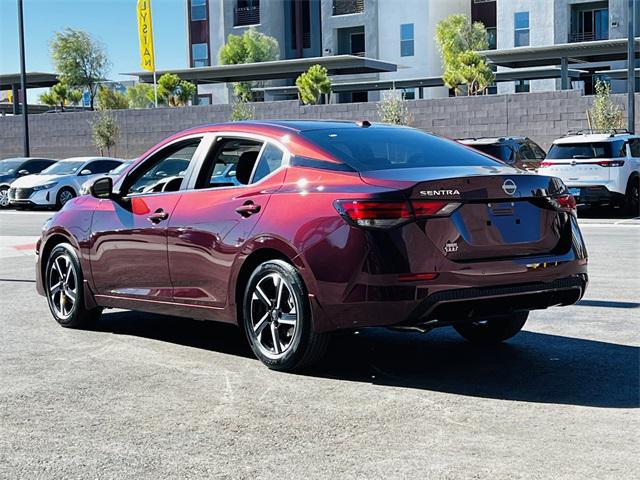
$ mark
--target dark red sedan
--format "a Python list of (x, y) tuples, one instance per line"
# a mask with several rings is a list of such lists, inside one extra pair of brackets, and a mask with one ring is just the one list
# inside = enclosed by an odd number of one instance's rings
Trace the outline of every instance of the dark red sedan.
[(37, 289), (47, 298), (53, 316), (63, 326), (80, 328), (98, 317), (103, 308), (123, 308), (238, 324), (245, 332), (255, 355), (270, 368), (295, 371), (320, 359), (331, 331), (376, 326), (422, 330), (451, 325), (469, 341), (500, 342), (521, 331), (530, 310), (573, 304), (581, 298), (587, 285), (587, 254), (576, 219), (575, 202), (560, 179), (523, 172), (459, 144), (410, 128), (355, 122), (283, 121), (279, 122), (247, 122), (201, 126), (175, 135), (148, 151), (118, 179), (101, 178), (92, 185), (91, 194), (73, 199), (47, 223), (38, 246)]

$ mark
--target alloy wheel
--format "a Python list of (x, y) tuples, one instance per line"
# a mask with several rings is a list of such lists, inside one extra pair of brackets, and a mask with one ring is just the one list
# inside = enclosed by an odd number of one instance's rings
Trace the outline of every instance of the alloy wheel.
[(59, 201), (61, 206), (64, 206), (67, 202), (73, 198), (74, 198), (74, 196), (72, 192), (68, 190), (63, 190), (59, 195)]
[(4, 188), (0, 190), (0, 207), (4, 208), (8, 206), (9, 206), (8, 188)]
[(66, 319), (70, 317), (72, 313), (78, 297), (78, 287), (77, 273), (70, 257), (66, 255), (59, 255), (52, 263), (49, 271), (48, 280), (48, 293), (51, 304), (57, 316), (61, 319)]
[(263, 354), (269, 358), (274, 359), (282, 358), (292, 345), (298, 325), (298, 317), (299, 308), (298, 301), (291, 286), (279, 273), (271, 273), (260, 279), (251, 295), (251, 303), (250, 314), (251, 318), (250, 333)]

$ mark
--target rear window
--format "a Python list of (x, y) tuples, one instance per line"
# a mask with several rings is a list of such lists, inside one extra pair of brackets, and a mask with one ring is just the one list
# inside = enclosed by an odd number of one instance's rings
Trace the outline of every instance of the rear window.
[(611, 142), (606, 142), (554, 144), (547, 155), (547, 159), (575, 159), (598, 158), (617, 158), (625, 156), (624, 141), (615, 141)]
[(512, 160), (513, 155), (513, 151), (510, 147), (506, 145), (490, 144), (481, 144), (479, 145), (469, 145), (469, 146), (499, 159), (506, 162)]
[(303, 135), (357, 171), (363, 171), (408, 168), (455, 166), (496, 166), (499, 162), (451, 141), (413, 129), (375, 127), (371, 128), (350, 128), (303, 131)]

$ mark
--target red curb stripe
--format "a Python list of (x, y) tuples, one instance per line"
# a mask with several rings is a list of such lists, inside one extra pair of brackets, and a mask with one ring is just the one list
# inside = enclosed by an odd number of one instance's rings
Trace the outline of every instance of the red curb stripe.
[(29, 244), (13, 246), (14, 249), (19, 250), (35, 250), (36, 246), (36, 245), (34, 242), (33, 244)]

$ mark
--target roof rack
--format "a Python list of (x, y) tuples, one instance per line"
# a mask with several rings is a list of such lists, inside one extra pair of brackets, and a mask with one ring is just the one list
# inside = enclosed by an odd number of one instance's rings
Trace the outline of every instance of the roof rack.
[(603, 129), (598, 129), (584, 128), (586, 129), (569, 130), (565, 136), (585, 135), (598, 134), (607, 134), (611, 136), (618, 134), (630, 134), (631, 132), (625, 128)]

